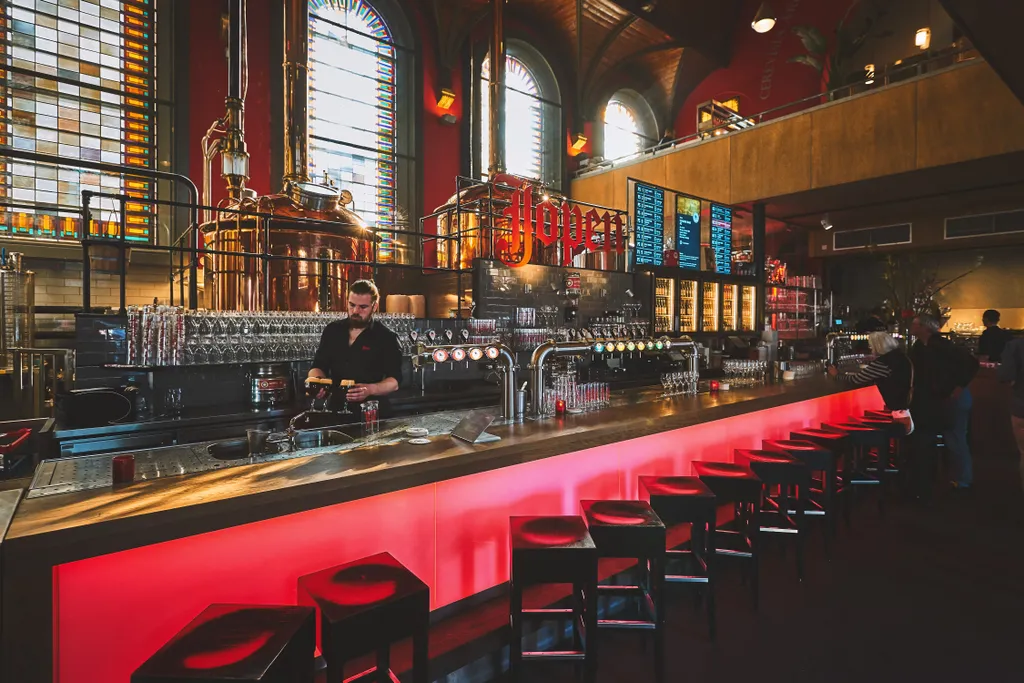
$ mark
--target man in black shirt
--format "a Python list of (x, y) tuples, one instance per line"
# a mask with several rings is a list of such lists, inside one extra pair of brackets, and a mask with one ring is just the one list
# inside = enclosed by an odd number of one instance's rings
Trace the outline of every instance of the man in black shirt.
[[(940, 433), (950, 454), (954, 488), (969, 489), (973, 480), (972, 461), (967, 436), (972, 399), (968, 386), (978, 369), (978, 361), (965, 350), (957, 347), (948, 339), (939, 334), (941, 323), (930, 315), (919, 315), (911, 322), (910, 333), (918, 338), (909, 352), (914, 368), (914, 393), (911, 405), (911, 413), (917, 427), (914, 432), (919, 437), (914, 450), (925, 453), (929, 460), (934, 457), (935, 436)], [(919, 463), (931, 467), (933, 463)]]
[(336, 386), (343, 380), (355, 381), (344, 396), (332, 394), (331, 407), (339, 408), (344, 398), (350, 403), (360, 404), (369, 399), (381, 399), (381, 413), (386, 412), (385, 397), (398, 389), (401, 376), (402, 352), (396, 335), (373, 318), (379, 303), (379, 291), (371, 280), (359, 280), (350, 285), (348, 297), (348, 319), (329, 323), (323, 333), (307, 378), (331, 378)]
[(986, 328), (979, 339), (978, 350), (979, 360), (997, 363), (1001, 362), (1001, 358), (1004, 347), (1012, 337), (1009, 331), (999, 327), (1000, 315), (999, 311), (990, 308), (983, 313), (983, 323)]

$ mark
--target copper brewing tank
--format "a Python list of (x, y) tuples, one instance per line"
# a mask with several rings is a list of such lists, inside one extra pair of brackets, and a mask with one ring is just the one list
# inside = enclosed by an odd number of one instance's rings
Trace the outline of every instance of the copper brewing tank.
[[(372, 264), (377, 237), (349, 207), (352, 194), (340, 191), (326, 180), (323, 184), (310, 182), (308, 174), (307, 48), (308, 2), (304, 0), (286, 0), (284, 7), (284, 53), (285, 103), (284, 109), (285, 163), (284, 193), (260, 197), (242, 188), (248, 178), (226, 173), (230, 197), (213, 220), (200, 226), (208, 250), (291, 257), (296, 260), (268, 260), (254, 256), (207, 254), (204, 259), (207, 307), (214, 310), (268, 310), (313, 311), (345, 310), (349, 282), (372, 277)], [(237, 68), (230, 68), (229, 79), (227, 149), (244, 155), (244, 140)], [(240, 17), (244, 17), (240, 0), (231, 1), (229, 64), (238, 63), (244, 32), (235, 30)], [(299, 259), (331, 259), (363, 262), (356, 264), (323, 263)]]
[[(221, 211), (215, 221), (201, 226), (210, 250), (268, 254), (302, 259), (315, 258), (371, 262), (374, 236), (357, 215), (340, 204), (336, 189), (311, 183), (291, 183), (288, 195), (282, 194), (243, 199), (226, 208), (274, 216), (270, 218), (248, 216), (230, 211)], [(372, 277), (372, 266), (297, 260), (270, 260), (265, 267), (263, 258), (212, 254), (206, 256), (207, 306), (214, 310), (268, 310), (313, 311), (345, 310), (348, 285), (354, 280)], [(269, 251), (264, 246), (269, 236)], [(307, 220), (324, 221), (311, 224)]]

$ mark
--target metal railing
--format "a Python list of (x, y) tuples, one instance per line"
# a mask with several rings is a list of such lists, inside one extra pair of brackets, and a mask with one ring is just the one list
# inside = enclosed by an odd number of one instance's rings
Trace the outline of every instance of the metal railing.
[(749, 116), (736, 115), (714, 127), (683, 136), (669, 141), (660, 142), (628, 156), (605, 160), (590, 165), (577, 171), (573, 177), (580, 178), (599, 171), (637, 162), (658, 155), (670, 152), (680, 147), (727, 133), (747, 129), (765, 122), (827, 104), (850, 96), (877, 89), (929, 73), (948, 69), (962, 63), (982, 58), (972, 46), (958, 45), (932, 54), (925, 59), (905, 60), (875, 73), (873, 78), (861, 80), (777, 106)]

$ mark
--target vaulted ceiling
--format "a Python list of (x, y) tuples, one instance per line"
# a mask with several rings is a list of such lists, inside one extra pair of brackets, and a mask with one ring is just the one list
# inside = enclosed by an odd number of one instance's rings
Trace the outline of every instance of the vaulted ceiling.
[[(510, 35), (516, 24), (529, 26), (548, 38), (545, 45), (536, 45), (554, 64), (556, 71), (571, 78), (573, 109), (581, 118), (592, 118), (612, 93), (627, 86), (639, 91), (650, 102), (661, 122), (671, 121), (688, 93), (713, 69), (727, 64), (731, 53), (731, 37), (740, 15), (741, 0), (532, 0), (507, 0), (505, 10)], [(452, 69), (458, 65), (469, 37), (490, 21), (490, 0), (426, 0), (437, 26), (440, 62)]]

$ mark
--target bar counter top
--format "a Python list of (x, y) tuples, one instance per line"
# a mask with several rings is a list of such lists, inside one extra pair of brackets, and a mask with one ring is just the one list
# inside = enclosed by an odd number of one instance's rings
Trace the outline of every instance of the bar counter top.
[(414, 445), (404, 442), (358, 449), (342, 454), (323, 454), (215, 470), (187, 476), (166, 477), (134, 484), (21, 500), (4, 541), (6, 552), (42, 552), (54, 564), (234, 526), (610, 444), (846, 391), (850, 385), (819, 377), (786, 383), (630, 404), (593, 412), (491, 427), (489, 431), (502, 440), (472, 445), (447, 437), (434, 438), (429, 445)]

